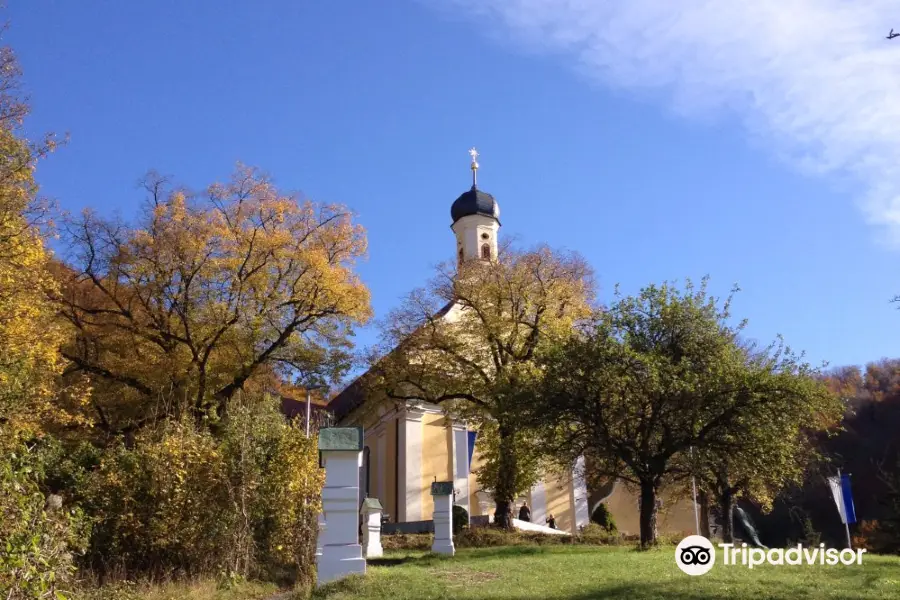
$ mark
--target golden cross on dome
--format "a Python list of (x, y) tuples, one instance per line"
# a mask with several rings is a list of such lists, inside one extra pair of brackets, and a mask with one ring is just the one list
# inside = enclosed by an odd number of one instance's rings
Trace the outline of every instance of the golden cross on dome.
[(473, 175), (473, 189), (476, 185), (477, 181), (477, 172), (479, 165), (477, 162), (477, 158), (479, 155), (476, 149), (473, 146), (469, 151), (472, 160), (471, 163), (471, 168)]

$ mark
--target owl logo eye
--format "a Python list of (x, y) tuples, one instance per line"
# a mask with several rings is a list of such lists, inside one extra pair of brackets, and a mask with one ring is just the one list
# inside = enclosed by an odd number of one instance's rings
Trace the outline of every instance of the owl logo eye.
[(709, 563), (711, 555), (709, 549), (701, 546), (690, 546), (681, 550), (681, 563), (688, 565), (705, 565)]

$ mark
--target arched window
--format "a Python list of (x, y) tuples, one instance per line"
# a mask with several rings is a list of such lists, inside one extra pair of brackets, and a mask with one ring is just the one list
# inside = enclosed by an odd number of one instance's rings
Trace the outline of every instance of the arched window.
[(481, 258), (484, 260), (491, 260), (491, 250), (489, 244), (483, 244), (481, 247)]

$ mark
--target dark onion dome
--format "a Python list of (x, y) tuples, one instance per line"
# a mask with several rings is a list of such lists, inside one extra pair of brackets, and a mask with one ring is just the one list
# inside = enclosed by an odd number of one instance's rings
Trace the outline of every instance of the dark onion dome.
[(465, 216), (476, 215), (482, 215), (494, 218), (499, 222), (499, 206), (492, 195), (482, 191), (473, 186), (472, 188), (458, 197), (451, 207), (451, 216), (454, 223)]

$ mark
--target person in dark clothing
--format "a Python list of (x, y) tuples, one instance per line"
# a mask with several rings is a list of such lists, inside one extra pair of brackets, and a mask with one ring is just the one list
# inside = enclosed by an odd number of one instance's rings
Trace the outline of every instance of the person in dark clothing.
[(531, 512), (526, 503), (523, 503), (519, 511), (519, 515), (518, 517), (520, 521), (530, 522)]
[(552, 529), (557, 529), (555, 519), (553, 515), (551, 513), (546, 520), (547, 524), (548, 527)]

